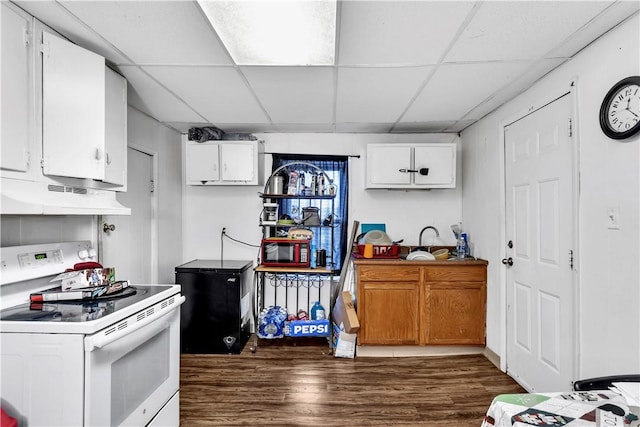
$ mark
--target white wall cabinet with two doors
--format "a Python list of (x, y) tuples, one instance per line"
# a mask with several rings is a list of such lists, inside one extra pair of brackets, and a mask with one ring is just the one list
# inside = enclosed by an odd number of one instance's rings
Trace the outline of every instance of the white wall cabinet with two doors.
[(22, 10), (6, 2), (2, 2), (2, 151), (0, 167), (17, 178), (26, 173), (25, 179), (32, 179), (38, 176), (66, 177), (87, 179), (106, 184), (100, 188), (126, 190), (127, 105), (127, 84), (123, 77), (106, 67), (104, 58), (61, 38)]
[(186, 180), (188, 185), (260, 185), (260, 168), (259, 156), (262, 152), (262, 143), (258, 141), (237, 141), (213, 141), (201, 142), (187, 141), (186, 150)]
[(366, 183), (366, 189), (420, 189), (443, 188), (456, 188), (456, 143), (414, 143), (410, 144), (394, 143), (392, 144), (367, 144)]

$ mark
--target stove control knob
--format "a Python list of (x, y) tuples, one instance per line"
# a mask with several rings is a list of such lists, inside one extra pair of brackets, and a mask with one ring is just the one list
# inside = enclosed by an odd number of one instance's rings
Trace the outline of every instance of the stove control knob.
[(83, 260), (89, 257), (89, 253), (88, 250), (84, 249), (83, 249), (78, 252), (78, 257)]
[(95, 258), (97, 255), (97, 253), (95, 249), (93, 248), (89, 248), (88, 253), (89, 257), (91, 258)]

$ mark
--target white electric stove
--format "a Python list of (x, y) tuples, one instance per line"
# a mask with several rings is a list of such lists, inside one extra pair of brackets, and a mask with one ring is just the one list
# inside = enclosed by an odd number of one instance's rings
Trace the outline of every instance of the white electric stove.
[(143, 285), (135, 284), (112, 296), (90, 300), (30, 303), (29, 294), (52, 288), (56, 284), (49, 282), (53, 277), (80, 262), (95, 261), (97, 255), (89, 241), (71, 242), (1, 248), (0, 281), (0, 337), (2, 408), (19, 421), (19, 425), (38, 426), (111, 426), (124, 425), (147, 426), (179, 426), (179, 402), (180, 306), (184, 301), (179, 285)]

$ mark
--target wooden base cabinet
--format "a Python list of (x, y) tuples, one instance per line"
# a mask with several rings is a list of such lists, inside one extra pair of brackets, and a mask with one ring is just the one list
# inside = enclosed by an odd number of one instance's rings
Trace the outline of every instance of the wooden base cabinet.
[(357, 260), (356, 264), (358, 292), (357, 297), (357, 309), (361, 327), (358, 337), (360, 345), (420, 345), (433, 344), (456, 345), (485, 345), (486, 295), (486, 261), (414, 262), (408, 267), (405, 261), (389, 261), (385, 260), (363, 261)]

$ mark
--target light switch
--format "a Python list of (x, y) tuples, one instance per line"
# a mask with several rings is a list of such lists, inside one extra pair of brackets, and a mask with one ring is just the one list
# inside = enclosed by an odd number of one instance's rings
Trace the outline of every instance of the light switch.
[(616, 206), (617, 207), (608, 207), (607, 210), (607, 228), (610, 229), (620, 229), (619, 224), (620, 208)]

